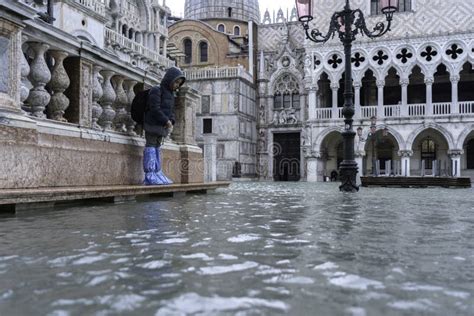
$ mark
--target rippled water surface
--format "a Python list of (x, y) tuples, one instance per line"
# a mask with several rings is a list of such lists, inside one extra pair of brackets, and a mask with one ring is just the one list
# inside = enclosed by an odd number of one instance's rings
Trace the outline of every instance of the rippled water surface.
[(0, 217), (0, 315), (84, 315), (88, 314), (181, 315), (272, 315), (279, 314), (304, 315), (474, 315), (474, 206), (472, 189), (364, 189), (357, 194), (339, 194), (336, 184), (284, 183), (235, 183), (230, 188), (207, 194), (115, 205), (76, 206), (45, 211), (35, 211)]

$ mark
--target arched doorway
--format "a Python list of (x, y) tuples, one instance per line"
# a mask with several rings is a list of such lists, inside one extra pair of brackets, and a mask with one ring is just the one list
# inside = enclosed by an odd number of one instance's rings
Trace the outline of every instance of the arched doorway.
[[(384, 175), (396, 174), (400, 172), (400, 161), (397, 153), (399, 149), (398, 143), (394, 136), (389, 133), (388, 129), (379, 129), (374, 133), (367, 136), (365, 148), (366, 155), (363, 164), (363, 169), (362, 173), (365, 175), (369, 175), (386, 174)], [(377, 171), (377, 164), (379, 169)]]
[(339, 166), (343, 159), (343, 139), (342, 134), (338, 131), (333, 131), (324, 137), (324, 138), (319, 149), (321, 155), (320, 160), (321, 160), (321, 164), (319, 168), (318, 173), (323, 175), (323, 177), (331, 179), (331, 175), (336, 175), (336, 178), (332, 180), (338, 179), (339, 173)]
[[(437, 175), (442, 175), (449, 174), (450, 165), (451, 161), (447, 154), (449, 147), (448, 143), (444, 135), (439, 131), (432, 128), (428, 128), (417, 135), (412, 146), (413, 154), (411, 164), (411, 174), (416, 175), (430, 175), (434, 173)], [(424, 165), (424, 171), (422, 169)]]

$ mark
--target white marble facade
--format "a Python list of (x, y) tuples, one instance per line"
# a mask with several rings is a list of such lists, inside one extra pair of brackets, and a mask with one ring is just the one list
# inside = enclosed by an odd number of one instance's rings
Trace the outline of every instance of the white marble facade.
[[(424, 165), (424, 175), (441, 174), (472, 177), (474, 173), (474, 96), (472, 92), (474, 88), (473, 62), (474, 58), (474, 7), (465, 1), (457, 0), (446, 1), (413, 0), (405, 2), (407, 11), (395, 13), (391, 32), (376, 41), (361, 36), (354, 42), (352, 54), (355, 110), (354, 129), (360, 128), (362, 133), (355, 142), (359, 174), (370, 174), (375, 167), (375, 160), (380, 160), (380, 173), (395, 173), (407, 175), (421, 174)], [(286, 132), (299, 132), (301, 136), (301, 180), (321, 181), (334, 170), (342, 159), (342, 98), (344, 62), (342, 46), (336, 38), (323, 45), (304, 40), (303, 28), (296, 22), (291, 22), (291, 16), (276, 23), (268, 17), (259, 27), (259, 73), (258, 90), (259, 110), (259, 143), (265, 146), (259, 148), (258, 163), (261, 179), (273, 179), (272, 134)], [(294, 93), (281, 83), (283, 77), (299, 86), (300, 109), (283, 110), (297, 113), (298, 123), (284, 121), (280, 116), (278, 96), (282, 87), (290, 95)], [(342, 9), (345, 1), (332, 1), (314, 0), (315, 26), (326, 31), (331, 12)], [(359, 7), (366, 14), (369, 27), (382, 20), (384, 16), (372, 14), (369, 0), (355, 0), (350, 2), (354, 8)], [(370, 117), (377, 117), (376, 129), (370, 133)]]

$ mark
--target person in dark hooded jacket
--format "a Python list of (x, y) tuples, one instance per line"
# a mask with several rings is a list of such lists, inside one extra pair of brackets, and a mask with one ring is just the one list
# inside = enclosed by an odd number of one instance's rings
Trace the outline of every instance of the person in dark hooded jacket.
[(175, 91), (186, 81), (183, 72), (178, 68), (172, 67), (166, 71), (160, 85), (152, 88), (149, 93), (147, 103), (147, 107), (144, 117), (144, 126), (146, 143), (143, 158), (143, 166), (145, 174), (144, 184), (149, 185), (172, 184), (171, 180), (163, 174), (161, 166), (161, 152), (160, 148), (164, 139), (169, 133), (175, 122), (174, 108), (175, 102)]

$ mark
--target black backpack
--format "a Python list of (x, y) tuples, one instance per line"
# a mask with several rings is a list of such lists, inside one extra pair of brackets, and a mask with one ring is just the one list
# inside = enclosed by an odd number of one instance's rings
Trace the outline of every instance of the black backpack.
[(146, 89), (137, 93), (134, 98), (131, 105), (131, 116), (134, 121), (139, 125), (143, 125), (144, 119), (144, 114), (146, 110), (147, 106), (148, 94), (149, 96), (150, 89)]

